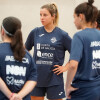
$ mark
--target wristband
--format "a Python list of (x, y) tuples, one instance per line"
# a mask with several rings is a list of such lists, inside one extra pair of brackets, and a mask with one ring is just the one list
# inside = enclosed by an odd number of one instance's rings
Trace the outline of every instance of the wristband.
[(15, 94), (13, 93), (12, 92), (10, 98)]

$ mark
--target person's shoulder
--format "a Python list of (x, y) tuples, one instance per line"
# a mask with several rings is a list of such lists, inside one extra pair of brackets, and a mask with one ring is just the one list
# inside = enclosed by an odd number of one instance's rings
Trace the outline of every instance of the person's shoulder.
[(78, 38), (81, 40), (83, 40), (83, 38), (84, 38), (87, 31), (83, 30), (81, 30), (77, 32), (73, 35), (73, 38), (77, 37)]
[(30, 34), (37, 33), (37, 32), (42, 30), (43, 28), (43, 26), (39, 27), (35, 27), (35, 28), (31, 30)]
[(2, 48), (5, 47), (9, 45), (9, 43), (7, 43), (1, 42), (0, 45), (0, 49), (4, 49)]
[(73, 35), (75, 36), (81, 36), (84, 32), (84, 30), (80, 30)]
[(62, 32), (62, 34), (68, 33), (66, 31), (58, 27), (56, 27), (57, 30), (61, 32)]
[(0, 43), (0, 55), (1, 55), (5, 56), (3, 55), (9, 51), (8, 47), (9, 48), (8, 46), (11, 46), (7, 43)]
[(2, 44), (2, 42), (0, 42), (0, 47)]
[(2, 43), (0, 43), (0, 52), (2, 48)]
[(39, 27), (36, 27), (32, 29), (31, 32), (35, 32), (38, 28)]
[(57, 31), (59, 31), (60, 34), (64, 36), (68, 35), (68, 33), (64, 30), (58, 27), (56, 27)]
[(39, 27), (36, 27), (31, 30), (33, 31), (39, 30), (43, 29), (43, 26)]

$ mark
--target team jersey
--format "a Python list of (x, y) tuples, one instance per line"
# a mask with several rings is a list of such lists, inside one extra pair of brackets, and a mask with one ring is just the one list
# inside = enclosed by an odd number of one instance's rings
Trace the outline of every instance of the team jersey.
[(29, 35), (25, 44), (26, 48), (29, 50), (31, 50), (34, 45), (34, 54), (33, 58), (34, 58), (37, 69), (38, 77), (37, 86), (40, 87), (46, 87), (56, 85), (62, 84), (63, 82), (63, 74), (57, 75), (53, 73), (55, 72), (51, 71), (54, 69), (54, 65), (62, 65), (64, 61), (65, 53), (65, 52), (67, 49), (70, 53), (71, 39), (68, 34), (64, 31), (57, 27), (55, 27), (55, 28), (52, 32), (48, 33), (44, 28), (43, 26), (38, 28), (33, 29)]
[(89, 28), (87, 28), (75, 34), (73, 38), (72, 43), (71, 51), (70, 60), (75, 60), (79, 62), (78, 68), (74, 79), (72, 83), (72, 86), (77, 87), (88, 87), (93, 86), (100, 85), (100, 31), (94, 28), (93, 29)]
[[(37, 81), (37, 77), (36, 66), (34, 64), (33, 59), (30, 54), (26, 51), (26, 53), (23, 59), (22, 58), (22, 62), (18, 61), (15, 60), (13, 54), (12, 49), (11, 51), (10, 43), (1, 43), (0, 46), (0, 76), (6, 84), (7, 86), (10, 90), (10, 91), (14, 93), (18, 93), (23, 87), (26, 82), (27, 81), (31, 80), (32, 81)], [(0, 90), (0, 100), (8, 100), (8, 98), (6, 98), (6, 97)], [(25, 100), (30, 100), (30, 94), (28, 95), (24, 98), (22, 99)]]

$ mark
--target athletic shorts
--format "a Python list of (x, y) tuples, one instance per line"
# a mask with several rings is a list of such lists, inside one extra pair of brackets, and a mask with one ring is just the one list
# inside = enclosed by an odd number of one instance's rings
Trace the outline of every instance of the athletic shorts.
[(71, 99), (66, 99), (69, 100), (100, 100), (100, 86), (94, 86), (96, 87), (83, 88), (81, 88), (71, 93)]
[(47, 99), (61, 99), (65, 97), (64, 85), (53, 85), (55, 86), (45, 87), (35, 87), (31, 94), (31, 96), (37, 96), (42, 97), (47, 96)]

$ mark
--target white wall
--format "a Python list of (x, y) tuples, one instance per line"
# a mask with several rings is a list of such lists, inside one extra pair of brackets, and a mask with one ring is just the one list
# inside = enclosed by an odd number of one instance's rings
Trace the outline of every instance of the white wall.
[[(8, 16), (14, 16), (19, 18), (22, 22), (22, 27), (24, 42), (25, 42), (28, 35), (30, 31), (34, 28), (38, 26), (41, 26), (40, 20), (39, 16), (40, 18), (40, 7), (45, 4), (47, 3), (51, 3), (53, 2), (57, 4), (59, 12), (59, 17), (60, 15), (59, 22), (59, 27), (63, 29), (68, 32), (71, 37), (72, 37), (75, 32), (77, 31), (74, 25), (73, 20), (73, 16), (74, 8), (80, 3), (84, 1), (88, 1), (86, 0), (0, 0), (0, 24), (1, 24), (3, 19)], [(95, 4), (100, 10), (100, 0), (95, 0), (94, 6)]]
[[(12, 16), (18, 17), (22, 22), (22, 29), (24, 41), (25, 42), (28, 35), (30, 31), (34, 28), (38, 26), (41, 26), (40, 19), (40, 7), (45, 4), (47, 3), (51, 3), (53, 2), (57, 4), (59, 12), (59, 17), (60, 15), (59, 22), (59, 27), (68, 32), (71, 37), (72, 37), (75, 32), (77, 31), (74, 25), (73, 20), (73, 15), (74, 9), (78, 4), (83, 2), (84, 1), (88, 1), (86, 0), (0, 0), (0, 23), (1, 25), (2, 21), (5, 17)], [(99, 10), (100, 8), (100, 0), (95, 0), (95, 1), (94, 5), (98, 7)], [(67, 52), (66, 55), (65, 62), (68, 61), (69, 54)], [(64, 79), (66, 79), (66, 73), (64, 73)]]
[(66, 31), (72, 36), (73, 32), (74, 34), (75, 28), (73, 22), (73, 11), (75, 3), (75, 0), (0, 0), (0, 12), (1, 14), (0, 19), (0, 23), (3, 21), (1, 20), (8, 16), (14, 16), (19, 18), (22, 22), (23, 27), (22, 28), (24, 40), (24, 43), (29, 33), (34, 27), (41, 26), (40, 19), (40, 7), (45, 4), (47, 3), (54, 2), (57, 4), (60, 16), (59, 23), (59, 27), (60, 27)]

